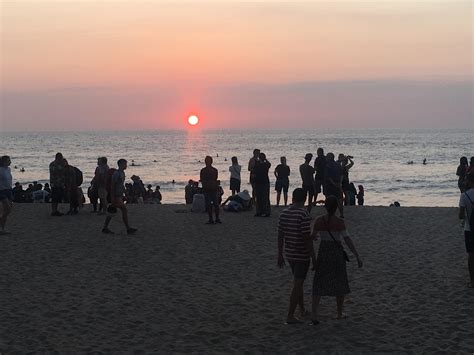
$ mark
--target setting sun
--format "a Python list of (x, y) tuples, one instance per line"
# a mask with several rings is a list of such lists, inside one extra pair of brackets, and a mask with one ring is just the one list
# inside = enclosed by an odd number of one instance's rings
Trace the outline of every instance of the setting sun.
[(197, 125), (199, 121), (199, 118), (197, 116), (193, 115), (192, 115), (188, 117), (188, 123), (193, 126)]

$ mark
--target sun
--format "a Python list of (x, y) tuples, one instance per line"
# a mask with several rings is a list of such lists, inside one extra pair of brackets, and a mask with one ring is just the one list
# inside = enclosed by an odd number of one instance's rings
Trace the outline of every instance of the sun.
[(199, 123), (199, 119), (196, 115), (192, 115), (188, 117), (188, 123), (192, 126), (194, 126), (198, 124)]

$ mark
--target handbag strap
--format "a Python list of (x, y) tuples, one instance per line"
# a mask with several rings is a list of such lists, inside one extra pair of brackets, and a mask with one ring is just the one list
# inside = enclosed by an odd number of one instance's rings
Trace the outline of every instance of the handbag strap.
[(337, 244), (341, 246), (342, 246), (341, 243), (336, 240), (331, 232), (329, 228), (329, 225), (328, 220), (327, 222), (323, 216), (323, 222), (324, 220), (327, 230), (327, 231), (330, 235), (331, 237), (336, 243)]

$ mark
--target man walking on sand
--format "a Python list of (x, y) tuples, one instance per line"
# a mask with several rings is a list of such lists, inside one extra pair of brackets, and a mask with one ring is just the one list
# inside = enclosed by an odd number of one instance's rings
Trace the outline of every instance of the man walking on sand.
[(474, 173), (466, 175), (465, 181), (465, 185), (466, 191), (461, 194), (459, 205), (459, 218), (464, 220), (464, 228), (465, 242), (466, 250), (468, 254), (468, 266), (470, 277), (470, 282), (468, 285), (469, 288), (474, 288), (474, 233), (473, 229), (474, 219), (473, 215), (474, 211)]
[[(205, 199), (206, 209), (208, 213), (209, 219), (206, 224), (222, 223), (219, 217), (219, 209), (218, 182), (218, 170), (212, 166), (213, 160), (211, 156), (206, 156), (205, 161), (206, 167), (200, 170), (200, 179), (204, 193)], [(215, 213), (215, 220), (214, 222), (212, 210), (214, 209)]]
[(302, 323), (302, 321), (295, 317), (294, 313), (298, 305), (302, 317), (310, 314), (305, 310), (303, 286), (310, 264), (311, 259), (315, 264), (315, 256), (311, 236), (310, 216), (308, 210), (304, 207), (307, 193), (303, 188), (298, 188), (293, 191), (292, 204), (281, 212), (278, 227), (278, 258), (277, 265), (281, 268), (285, 265), (283, 253), (283, 247), (285, 247), (285, 256), (287, 261), (290, 265), (294, 278), (286, 324)]
[[(112, 210), (115, 208), (120, 209), (122, 213), (122, 217), (124, 224), (126, 228), (127, 234), (131, 234), (136, 233), (137, 229), (130, 227), (128, 219), (128, 213), (127, 208), (124, 203), (125, 183), (125, 171), (127, 167), (127, 161), (124, 159), (119, 159), (117, 163), (119, 168), (113, 174), (111, 180), (111, 206), (108, 208)], [(108, 227), (112, 217), (109, 214), (106, 218), (104, 226), (102, 232), (106, 234), (115, 234)]]

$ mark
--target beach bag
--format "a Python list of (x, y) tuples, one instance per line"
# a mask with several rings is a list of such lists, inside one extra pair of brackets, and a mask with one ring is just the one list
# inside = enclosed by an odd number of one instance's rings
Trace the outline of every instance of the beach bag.
[(474, 202), (472, 201), (466, 191), (465, 193), (466, 197), (467, 197), (471, 204), (471, 210), (470, 217), (468, 214), (468, 221), (464, 223), (469, 223), (470, 228), (471, 232), (474, 232)]
[(205, 202), (205, 198), (203, 194), (196, 194), (193, 196), (192, 211), (192, 212), (196, 212), (201, 213), (206, 211)]
[(76, 167), (72, 167), (74, 168), (74, 172), (76, 181), (76, 186), (80, 186), (83, 182), (83, 175), (82, 171), (78, 168)]

